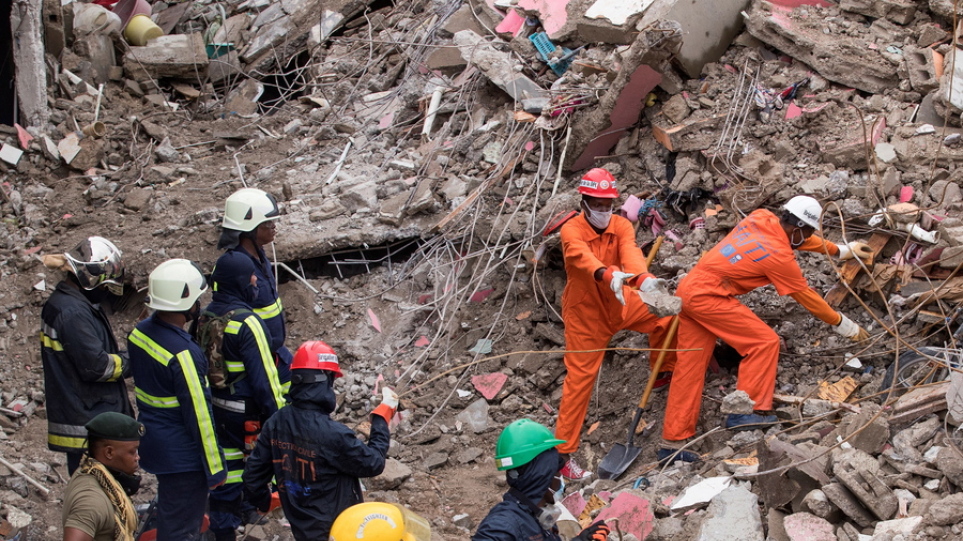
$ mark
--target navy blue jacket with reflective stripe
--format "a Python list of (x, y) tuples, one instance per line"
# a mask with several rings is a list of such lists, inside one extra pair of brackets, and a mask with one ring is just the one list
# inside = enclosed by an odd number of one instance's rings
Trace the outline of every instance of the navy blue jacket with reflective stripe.
[(207, 361), (202, 351), (187, 332), (163, 321), (154, 314), (138, 324), (128, 337), (128, 346), (140, 419), (146, 430), (140, 445), (140, 466), (152, 474), (163, 474), (202, 471), (208, 476), (210, 486), (226, 477), (223, 453), (217, 442), (212, 419), (210, 391), (207, 380)]

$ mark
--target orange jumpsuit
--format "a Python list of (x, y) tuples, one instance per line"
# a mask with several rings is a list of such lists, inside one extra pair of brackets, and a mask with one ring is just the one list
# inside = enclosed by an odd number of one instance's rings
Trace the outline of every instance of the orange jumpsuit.
[[(603, 234), (598, 234), (582, 214), (566, 222), (560, 231), (567, 279), (562, 299), (562, 312), (567, 350), (582, 350), (605, 349), (617, 331), (625, 329), (648, 333), (651, 347), (661, 347), (670, 322), (670, 317), (659, 318), (651, 314), (637, 293), (626, 289), (623, 293), (627, 305), (621, 305), (607, 283), (595, 280), (594, 274), (598, 269), (616, 265), (624, 272), (650, 276), (642, 253), (635, 240), (635, 230), (627, 219), (614, 215)], [(562, 454), (569, 454), (578, 449), (582, 427), (593, 389), (604, 355), (604, 351), (588, 353), (568, 353), (563, 357), (567, 372), (564, 383), (555, 436), (567, 442), (557, 448)], [(669, 352), (665, 358), (662, 370), (671, 371), (675, 363), (675, 353)], [(650, 355), (650, 366), (654, 361), (654, 355)]]
[[(698, 351), (680, 351), (670, 386), (664, 421), (663, 438), (672, 441), (684, 440), (695, 434), (701, 406), (706, 371), (718, 336), (744, 356), (739, 366), (737, 389), (745, 391), (755, 403), (755, 410), (771, 410), (775, 385), (780, 343), (778, 335), (735, 296), (772, 283), (780, 295), (789, 295), (826, 323), (837, 326), (842, 318), (808, 284), (799, 266), (787, 235), (781, 226), (779, 217), (767, 210), (755, 211), (739, 223), (726, 237), (704, 256), (680, 283), (676, 293), (684, 301), (678, 329), (678, 349), (698, 349)], [(796, 249), (838, 255), (837, 246), (813, 235)]]

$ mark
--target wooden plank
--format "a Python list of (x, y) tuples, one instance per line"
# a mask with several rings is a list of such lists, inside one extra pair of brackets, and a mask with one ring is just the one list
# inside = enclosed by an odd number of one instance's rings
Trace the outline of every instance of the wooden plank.
[[(856, 277), (862, 269), (860, 262), (854, 259), (844, 263), (840, 272), (842, 276), (840, 283), (838, 283), (826, 294), (825, 299), (829, 305), (834, 307), (838, 305), (841, 301), (845, 299), (849, 292), (844, 284), (850, 284)], [(872, 234), (870, 238), (867, 242), (871, 249), (873, 254), (873, 260), (877, 257), (891, 237), (891, 233), (877, 232)]]

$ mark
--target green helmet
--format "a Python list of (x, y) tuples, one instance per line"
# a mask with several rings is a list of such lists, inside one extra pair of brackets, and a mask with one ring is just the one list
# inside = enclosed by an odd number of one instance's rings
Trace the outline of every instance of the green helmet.
[(508, 425), (499, 436), (496, 446), (496, 464), (499, 471), (512, 469), (520, 467), (530, 462), (537, 456), (543, 452), (565, 442), (565, 440), (556, 439), (549, 429), (542, 425), (529, 419), (520, 419)]

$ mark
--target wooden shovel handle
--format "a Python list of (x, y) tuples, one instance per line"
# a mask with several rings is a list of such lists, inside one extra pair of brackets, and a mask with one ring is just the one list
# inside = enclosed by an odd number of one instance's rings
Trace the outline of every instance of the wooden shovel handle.
[(659, 353), (654, 366), (652, 370), (644, 392), (638, 406), (639, 409), (644, 409), (646, 406), (658, 375), (662, 366), (668, 348), (671, 348), (671, 342), (675, 336), (679, 322), (679, 315), (673, 316), (662, 346), (662, 350)]
[(664, 240), (664, 235), (659, 235), (655, 240), (650, 248), (648, 255), (646, 257), (646, 267), (648, 270), (652, 263)]

